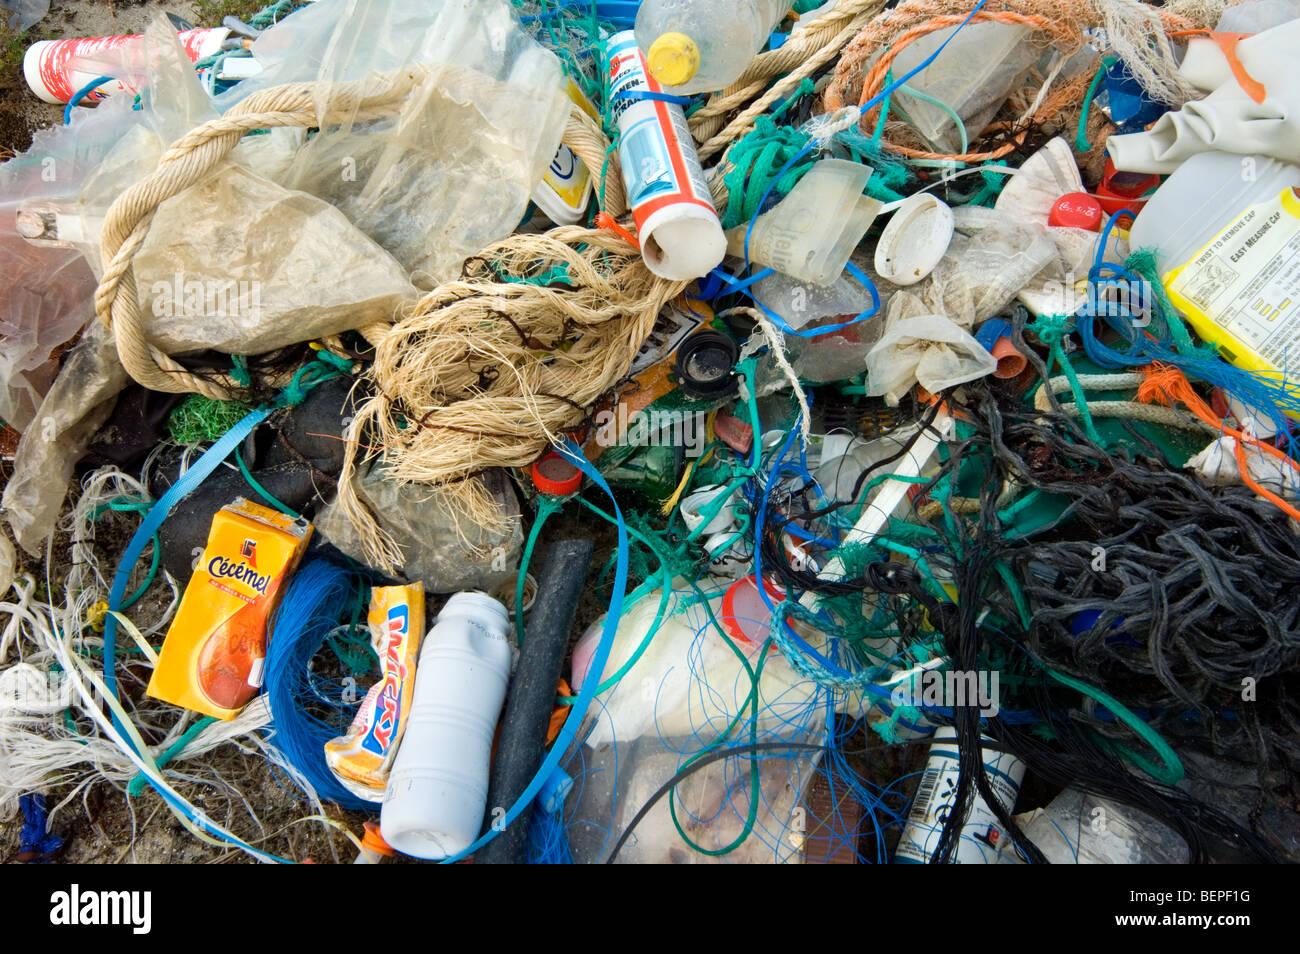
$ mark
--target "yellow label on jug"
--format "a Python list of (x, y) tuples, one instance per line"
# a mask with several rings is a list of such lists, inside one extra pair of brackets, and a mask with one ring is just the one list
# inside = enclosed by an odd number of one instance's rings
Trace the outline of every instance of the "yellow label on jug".
[[(561, 144), (533, 196), (533, 200), (552, 221), (559, 225), (578, 224), (585, 212), (591, 195), (591, 177), (585, 165), (567, 145)], [(576, 84), (570, 78), (566, 90), (571, 101), (595, 120), (599, 118), (594, 108)]]
[(205, 549), (183, 595), (147, 689), (149, 696), (226, 721), (233, 719), (260, 689), (266, 654), (268, 623), (278, 603), (283, 584), (296, 568), (312, 534), (312, 525), (240, 498), (215, 514)]
[(1190, 260), (1168, 274), (1164, 280), (1172, 302), (1186, 315), (1199, 336), (1217, 345), (1231, 363), (1248, 370), (1280, 373), (1290, 367), (1292, 379), (1300, 380), (1300, 304), (1300, 200), (1289, 189), (1271, 199), (1251, 206), (1238, 215)]

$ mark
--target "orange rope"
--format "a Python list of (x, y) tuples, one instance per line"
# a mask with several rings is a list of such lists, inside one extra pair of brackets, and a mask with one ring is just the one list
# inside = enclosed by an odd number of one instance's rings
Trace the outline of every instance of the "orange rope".
[[(905, 0), (896, 7), (877, 16), (844, 48), (829, 85), (822, 95), (822, 108), (831, 111), (847, 104), (851, 79), (859, 74), (865, 61), (881, 47), (885, 48), (876, 63), (864, 75), (858, 105), (862, 106), (883, 89), (885, 77), (901, 49), (912, 41), (937, 30), (962, 24), (975, 0)], [(1053, 4), (1051, 17), (1033, 10), (1043, 0), (994, 0), (1002, 9), (981, 9), (971, 17), (972, 22), (999, 22), (1024, 26), (1049, 35), (1054, 46), (1069, 56), (1081, 48), (1084, 42), (1083, 27), (1101, 25), (1096, 11), (1087, 4)], [(949, 154), (926, 151), (886, 140), (883, 144), (889, 150), (914, 159), (925, 159), (976, 162), (1003, 157), (1023, 144), (1023, 130), (1012, 139), (988, 151), (959, 154)], [(1091, 77), (1075, 77), (1048, 97), (1029, 122), (1041, 123), (1078, 104)], [(1167, 32), (1197, 26), (1189, 18), (1159, 9), (1158, 14)], [(870, 131), (877, 109), (862, 118), (861, 128)], [(944, 7), (955, 12), (938, 12)], [(1077, 15), (1066, 15), (1077, 8)]]
[(1242, 481), (1250, 489), (1276, 506), (1293, 519), (1300, 521), (1300, 511), (1276, 494), (1262, 486), (1250, 475), (1244, 447), (1248, 443), (1300, 472), (1300, 464), (1273, 445), (1261, 442), (1258, 438), (1227, 426), (1195, 391), (1181, 370), (1172, 366), (1157, 362), (1141, 369), (1144, 377), (1135, 398), (1142, 403), (1161, 403), (1172, 407), (1175, 400), (1182, 403), (1201, 420), (1236, 440), (1235, 454)]
[(595, 216), (595, 224), (600, 228), (614, 232), (636, 248), (640, 249), (638, 238), (624, 228), (607, 212), (601, 211)]

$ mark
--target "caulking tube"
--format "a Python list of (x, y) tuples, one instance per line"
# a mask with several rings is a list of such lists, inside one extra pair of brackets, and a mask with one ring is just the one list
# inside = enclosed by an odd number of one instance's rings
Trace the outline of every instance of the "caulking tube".
[[(946, 818), (959, 808), (955, 803), (958, 775), (958, 749), (955, 730), (946, 726), (936, 730), (926, 768), (923, 772), (905, 829), (895, 852), (894, 863), (927, 863), (937, 844)], [(1021, 859), (993, 811), (976, 791), (953, 857), (954, 863), (965, 864), (1019, 863)], [(993, 792), (1009, 813), (1013, 810), (1025, 772), (1025, 763), (1010, 753), (984, 748), (981, 753)]]
[[(25, 79), (34, 94), (47, 103), (65, 104), (80, 90), (100, 76), (120, 73), (129, 59), (129, 48), (143, 40), (141, 35), (124, 35), (35, 42), (25, 53), (23, 63)], [(197, 29), (180, 32), (178, 38), (192, 63), (218, 52), (232, 31), (223, 28)], [(97, 86), (86, 98), (96, 102), (116, 92), (132, 90), (122, 79), (115, 79)]]
[(726, 238), (712, 201), (682, 108), (674, 103), (642, 97), (642, 93), (662, 94), (662, 87), (650, 76), (632, 30), (617, 33), (609, 40), (609, 66), (610, 102), (620, 133), (619, 158), (645, 264), (655, 274), (666, 279), (686, 281), (702, 277), (721, 263), (726, 251)]

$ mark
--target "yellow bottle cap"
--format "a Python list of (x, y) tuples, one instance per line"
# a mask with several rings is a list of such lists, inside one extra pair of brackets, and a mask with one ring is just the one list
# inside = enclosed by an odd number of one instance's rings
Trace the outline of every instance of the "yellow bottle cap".
[(658, 82), (665, 86), (682, 86), (696, 75), (700, 64), (700, 51), (695, 41), (685, 34), (677, 32), (669, 32), (661, 35), (652, 43), (648, 51), (647, 64), (650, 72)]

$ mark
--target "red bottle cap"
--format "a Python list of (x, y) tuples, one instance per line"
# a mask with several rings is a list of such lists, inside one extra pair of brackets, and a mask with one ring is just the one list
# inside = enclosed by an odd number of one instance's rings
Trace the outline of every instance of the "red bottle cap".
[(1070, 227), (1095, 231), (1099, 229), (1103, 219), (1102, 205), (1097, 199), (1086, 193), (1074, 192), (1063, 195), (1057, 199), (1049, 213), (1048, 224), (1055, 227)]
[(1140, 212), (1146, 201), (1142, 197), (1162, 183), (1161, 175), (1124, 172), (1116, 170), (1111, 159), (1107, 157), (1104, 169), (1102, 181), (1097, 185), (1096, 194), (1106, 214), (1111, 216), (1125, 207), (1135, 213)]
[(556, 452), (551, 451), (532, 465), (532, 479), (536, 487), (541, 493), (553, 496), (566, 496), (577, 491), (581, 485), (583, 475), (574, 465)]

